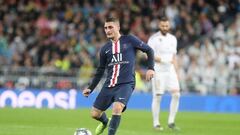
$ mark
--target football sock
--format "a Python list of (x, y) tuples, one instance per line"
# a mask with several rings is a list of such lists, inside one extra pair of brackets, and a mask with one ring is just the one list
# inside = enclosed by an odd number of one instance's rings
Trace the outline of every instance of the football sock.
[(173, 93), (172, 96), (170, 106), (170, 111), (169, 115), (168, 124), (174, 123), (176, 114), (177, 114), (179, 103), (180, 93), (179, 92), (177, 93)]
[(109, 125), (108, 131), (108, 135), (115, 135), (116, 132), (119, 125), (121, 119), (121, 115), (112, 115), (112, 118)]
[(160, 108), (160, 104), (162, 96), (160, 95), (155, 95), (153, 96), (152, 105), (152, 110), (153, 122), (153, 126), (155, 126), (160, 125), (159, 118)]
[(108, 123), (108, 119), (105, 112), (103, 112), (101, 116), (97, 119), (95, 119), (101, 122), (105, 125)]

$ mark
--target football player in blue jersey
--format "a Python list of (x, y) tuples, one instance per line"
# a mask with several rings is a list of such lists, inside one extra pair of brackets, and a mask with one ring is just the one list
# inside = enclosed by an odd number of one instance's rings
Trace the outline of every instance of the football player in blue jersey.
[[(105, 69), (107, 69), (107, 78), (102, 88), (95, 101), (91, 111), (91, 117), (101, 122), (96, 129), (96, 135), (102, 134), (104, 130), (108, 124), (108, 135), (115, 135), (121, 119), (121, 115), (126, 108), (127, 104), (134, 89), (135, 85), (135, 71), (136, 51), (140, 50), (146, 53), (148, 57), (147, 61), (148, 65), (148, 69), (146, 73), (146, 80), (150, 81), (153, 77), (154, 73), (154, 53), (152, 49), (146, 44), (142, 41), (136, 37), (132, 35), (120, 35), (120, 27), (119, 20), (116, 18), (110, 17), (106, 19), (104, 26), (105, 33), (109, 41), (101, 48), (100, 53), (100, 63), (97, 69), (94, 77), (88, 88), (84, 89), (82, 93), (85, 97), (88, 97), (90, 93), (94, 90), (104, 73)], [(111, 119), (108, 119), (105, 112), (112, 104), (112, 115)]]

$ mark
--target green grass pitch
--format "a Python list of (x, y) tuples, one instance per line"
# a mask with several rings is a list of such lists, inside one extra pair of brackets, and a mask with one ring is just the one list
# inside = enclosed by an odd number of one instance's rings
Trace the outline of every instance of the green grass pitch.
[[(152, 125), (152, 119), (150, 111), (136, 110), (128, 110), (123, 114), (121, 123), (117, 135), (240, 135), (240, 114), (225, 114), (213, 113), (191, 112), (179, 112), (177, 116), (177, 125), (181, 128), (181, 132), (174, 132), (166, 128), (167, 119), (168, 113), (166, 112), (161, 113), (162, 123), (166, 130), (162, 132), (158, 132), (153, 130)], [(0, 135), (73, 135), (76, 128), (84, 127), (90, 129), (94, 134), (94, 130), (98, 123), (90, 117), (90, 109), (65, 110), (59, 109), (52, 109), (54, 110), (46, 109), (22, 109), (0, 108)], [(112, 112), (109, 111), (107, 113), (109, 117)], [(107, 135), (107, 130), (106, 130), (103, 135)]]

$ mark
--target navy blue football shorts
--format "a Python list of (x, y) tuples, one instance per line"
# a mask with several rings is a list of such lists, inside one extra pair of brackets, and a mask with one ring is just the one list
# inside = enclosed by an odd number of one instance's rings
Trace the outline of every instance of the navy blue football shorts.
[(124, 107), (123, 112), (124, 112), (127, 106), (127, 104), (129, 100), (134, 89), (134, 84), (132, 83), (128, 83), (124, 84), (120, 84), (114, 87), (103, 87), (100, 92), (95, 101), (93, 106), (98, 109), (102, 111), (104, 111), (108, 109), (112, 104), (114, 102), (120, 102), (124, 104), (125, 105), (125, 109)]

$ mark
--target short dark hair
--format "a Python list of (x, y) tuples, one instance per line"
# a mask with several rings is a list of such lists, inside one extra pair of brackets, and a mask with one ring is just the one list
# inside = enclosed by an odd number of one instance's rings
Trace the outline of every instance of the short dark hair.
[(163, 22), (168, 21), (170, 20), (165, 16), (160, 16), (159, 19), (159, 21), (165, 21)]
[(107, 17), (105, 21), (106, 22), (114, 22), (119, 23), (119, 19), (114, 17)]

